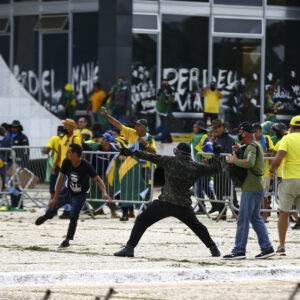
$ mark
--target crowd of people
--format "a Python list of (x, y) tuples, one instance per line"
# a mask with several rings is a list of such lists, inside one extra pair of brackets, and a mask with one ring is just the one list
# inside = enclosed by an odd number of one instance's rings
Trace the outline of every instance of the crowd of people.
[[(300, 134), (300, 116), (292, 117), (288, 128), (284, 123), (267, 121), (262, 124), (243, 122), (238, 126), (237, 137), (231, 136), (229, 124), (218, 118), (219, 111), (214, 109), (219, 103), (223, 96), (213, 81), (203, 92), (202, 96), (208, 99), (205, 106), (204, 118), (193, 124), (193, 137), (190, 143), (180, 143), (174, 150), (175, 157), (158, 155), (154, 137), (150, 132), (146, 118), (133, 122), (133, 126), (129, 126), (128, 90), (121, 76), (108, 96), (102, 89), (99, 83), (94, 83), (94, 92), (86, 112), (92, 112), (92, 126), (89, 126), (90, 120), (87, 116), (82, 116), (75, 122), (72, 87), (66, 86), (64, 114), (68, 116), (57, 129), (57, 134), (49, 139), (43, 150), (50, 158), (50, 178), (49, 187), (51, 200), (47, 212), (36, 220), (36, 225), (40, 225), (57, 214), (59, 208), (64, 207), (64, 211), (60, 218), (70, 219), (67, 237), (59, 247), (63, 249), (68, 248), (74, 236), (80, 211), (84, 206), (89, 193), (93, 199), (107, 200), (112, 217), (125, 221), (134, 216), (134, 207), (131, 203), (121, 202), (122, 216), (118, 216), (116, 204), (111, 199), (137, 201), (149, 199), (149, 189), (151, 182), (151, 163), (164, 169), (165, 183), (158, 200), (152, 201), (137, 219), (127, 244), (116, 256), (134, 256), (134, 250), (146, 229), (154, 223), (169, 216), (174, 216), (191, 228), (204, 244), (210, 249), (212, 256), (220, 256), (220, 252), (205, 226), (197, 219), (196, 214), (207, 214), (205, 200), (211, 200), (211, 208), (209, 214), (217, 214), (213, 220), (227, 220), (225, 201), (219, 201), (228, 199), (233, 191), (232, 219), (237, 219), (237, 228), (235, 242), (232, 252), (223, 258), (228, 259), (242, 259), (246, 257), (246, 248), (250, 222), (257, 235), (261, 251), (255, 258), (262, 259), (277, 254), (286, 256), (285, 241), (289, 220), (296, 222), (292, 229), (300, 229), (299, 215), (290, 213), (292, 209), (300, 210)], [(171, 107), (174, 100), (174, 93), (167, 80), (163, 80), (161, 89), (158, 91), (156, 108), (161, 118), (162, 128), (161, 142), (171, 142), (170, 130), (171, 114)], [(29, 145), (28, 140), (19, 121), (15, 120), (10, 124), (1, 124), (1, 147), (24, 146)], [(278, 222), (279, 246), (275, 252), (269, 239), (266, 225), (270, 212), (272, 187), (278, 189), (279, 217)], [(241, 198), (238, 202), (237, 187), (228, 172), (223, 172), (229, 164), (245, 170), (245, 177), (241, 184)], [(94, 214), (103, 214), (103, 203), (91, 202)], [(191, 189), (192, 185), (199, 204), (195, 212), (191, 205)], [(22, 167), (26, 167), (24, 149), (22, 155), (17, 155), (17, 161)], [(102, 152), (99, 156), (91, 154), (82, 159), (82, 151), (91, 151)], [(18, 206), (20, 198), (12, 197), (12, 206)], [(0, 164), (2, 177), (6, 177), (6, 169)], [(220, 157), (220, 153), (226, 154), (225, 160)], [(237, 155), (243, 149), (242, 156)], [(8, 159), (2, 156), (2, 162)], [(278, 178), (274, 182), (275, 172)]]

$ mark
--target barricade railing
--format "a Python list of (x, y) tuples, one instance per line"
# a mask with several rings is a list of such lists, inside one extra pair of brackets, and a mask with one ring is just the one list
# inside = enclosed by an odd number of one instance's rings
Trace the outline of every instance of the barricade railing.
[[(123, 206), (137, 204), (145, 204), (152, 200), (153, 192), (154, 165), (134, 158), (128, 158), (120, 156), (119, 152), (83, 151), (83, 157), (92, 164), (97, 173), (104, 182), (108, 193), (113, 199), (112, 203), (119, 203)], [(19, 207), (25, 202), (32, 202), (29, 205), (40, 207), (47, 207), (50, 198), (49, 189), (49, 184), (53, 159), (52, 155), (44, 154), (44, 147), (20, 146), (9, 148), (0, 148), (4, 152), (5, 150), (9, 151), (10, 173), (5, 172), (8, 176), (6, 186), (17, 195), (21, 197)], [(103, 199), (101, 192), (94, 181), (91, 179), (91, 186), (88, 198), (89, 203), (96, 207), (100, 204), (104, 205), (108, 201)]]
[[(195, 184), (195, 195), (197, 200), (197, 204), (201, 206), (205, 213), (209, 216), (203, 204), (204, 202), (210, 202), (213, 208), (216, 202), (218, 206), (218, 210), (221, 212), (218, 217), (220, 219), (222, 215), (229, 207), (234, 214), (239, 211), (238, 198), (240, 199), (241, 189), (234, 187), (233, 182), (226, 177), (225, 170), (222, 170), (222, 172), (216, 175), (207, 178), (203, 177)], [(267, 189), (264, 196), (267, 200), (267, 208), (264, 208), (264, 203), (261, 209), (261, 212), (278, 212), (278, 186), (281, 180), (276, 174), (274, 178), (264, 177), (265, 184)], [(202, 152), (197, 152), (195, 159), (196, 161), (204, 163), (210, 163), (209, 157), (210, 158), (215, 154)], [(220, 158), (225, 162), (227, 156), (232, 154), (222, 153)], [(274, 158), (275, 157), (264, 157), (265, 162), (269, 160), (269, 165)], [(298, 212), (295, 210), (291, 210), (291, 213)]]

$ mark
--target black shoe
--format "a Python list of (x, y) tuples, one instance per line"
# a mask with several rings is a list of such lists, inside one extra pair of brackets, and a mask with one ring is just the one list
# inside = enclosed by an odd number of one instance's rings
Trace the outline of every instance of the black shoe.
[(294, 230), (300, 230), (300, 222), (298, 222), (291, 228)]
[(58, 217), (61, 219), (70, 219), (70, 212), (68, 211), (64, 211), (62, 215)]
[(221, 254), (219, 250), (215, 244), (214, 246), (213, 246), (209, 248), (211, 253), (212, 257), (217, 257), (221, 256)]
[(224, 259), (229, 260), (233, 260), (246, 259), (246, 257), (245, 253), (233, 253), (223, 256)]
[(273, 247), (269, 247), (271, 248), (263, 249), (262, 249), (261, 253), (255, 256), (256, 259), (265, 259), (275, 255), (275, 251), (274, 251)]
[(200, 208), (196, 211), (195, 210), (195, 214), (198, 215), (205, 215), (206, 213), (202, 210), (204, 209)]
[(296, 223), (296, 222), (295, 218), (291, 215), (289, 217), (289, 221), (292, 223)]
[(126, 245), (123, 249), (115, 253), (114, 252), (114, 256), (125, 257), (134, 257), (134, 248), (132, 246)]
[(122, 209), (123, 213), (122, 214), (122, 218), (121, 216), (120, 221), (128, 221), (129, 218), (128, 217), (129, 208), (127, 207), (126, 207)]
[(58, 248), (58, 250), (64, 250), (70, 248), (70, 245), (68, 241), (66, 240), (64, 240)]
[(40, 216), (40, 217), (36, 219), (35, 224), (36, 225), (40, 225), (44, 223), (47, 219), (45, 215), (44, 215)]
[(128, 216), (123, 216), (118, 220), (123, 221), (128, 221), (129, 220)]

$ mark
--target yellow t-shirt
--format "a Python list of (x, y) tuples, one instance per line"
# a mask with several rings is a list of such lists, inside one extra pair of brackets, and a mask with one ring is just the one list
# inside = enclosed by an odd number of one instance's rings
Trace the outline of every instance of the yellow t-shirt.
[[(281, 178), (282, 176), (282, 162), (284, 161), (282, 161), (278, 168), (277, 173), (277, 177)], [(279, 144), (280, 146), (280, 141), (278, 141), (274, 147), (273, 151), (277, 153), (278, 152)]]
[(95, 92), (91, 95), (90, 100), (92, 104), (92, 109), (93, 113), (97, 113), (99, 109), (102, 105), (103, 101), (107, 95), (104, 90), (99, 90), (101, 91)]
[[(268, 178), (270, 176), (269, 169), (270, 162), (269, 160), (265, 160), (264, 169), (264, 178)], [(268, 145), (267, 152), (269, 152), (269, 153), (273, 151), (274, 147), (273, 141), (271, 139), (269, 135), (265, 135), (265, 138), (269, 139), (268, 140)]]
[[(221, 99), (217, 94), (217, 92), (217, 91), (206, 90), (202, 96), (206, 98), (205, 100), (204, 111), (206, 113), (212, 113), (219, 114), (220, 101)], [(218, 91), (218, 93), (222, 94), (223, 95), (221, 91)]]
[(297, 133), (291, 133), (285, 136), (281, 139), (279, 144), (278, 151), (281, 150), (285, 151), (286, 153), (283, 160), (282, 165), (282, 178), (285, 179), (300, 179), (300, 133), (296, 132)]
[[(136, 141), (136, 140), (139, 136), (137, 134), (135, 129), (130, 128), (123, 125), (122, 126), (121, 135), (125, 137), (125, 138), (128, 142), (128, 147), (135, 145)], [(152, 141), (145, 141), (147, 142), (147, 146), (150, 146), (156, 150), (157, 150), (156, 147), (154, 138), (150, 140)]]
[(53, 162), (55, 162), (57, 155), (58, 149), (59, 151), (59, 147), (61, 140), (61, 138), (60, 137), (56, 135), (56, 136), (51, 137), (48, 142), (46, 146), (48, 148), (52, 149), (53, 153)]
[(61, 167), (63, 162), (66, 157), (66, 153), (70, 144), (77, 144), (81, 146), (82, 148), (82, 142), (81, 138), (78, 137), (76, 133), (74, 133), (71, 137), (67, 137), (67, 135), (64, 136), (61, 140), (60, 145), (61, 155), (59, 165), (60, 169)]

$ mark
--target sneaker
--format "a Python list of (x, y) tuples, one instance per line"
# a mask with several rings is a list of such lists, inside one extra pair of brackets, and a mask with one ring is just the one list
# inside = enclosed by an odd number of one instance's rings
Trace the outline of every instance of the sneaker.
[(205, 215), (206, 213), (202, 210), (204, 209), (200, 208), (196, 211), (195, 210), (195, 214), (198, 215)]
[(47, 219), (45, 215), (44, 215), (40, 216), (40, 217), (36, 219), (35, 224), (36, 225), (40, 225), (44, 223)]
[(70, 245), (68, 241), (64, 240), (58, 248), (58, 250), (64, 250), (70, 248)]
[(68, 211), (64, 211), (62, 215), (58, 217), (61, 219), (70, 219), (70, 212)]
[(298, 222), (290, 229), (295, 230), (300, 230), (300, 223)]
[(276, 255), (279, 256), (286, 256), (285, 248), (283, 247), (278, 247), (277, 252), (276, 250)]
[(219, 250), (215, 244), (214, 246), (213, 246), (209, 248), (211, 253), (212, 257), (217, 257), (221, 256), (221, 254)]
[(256, 259), (265, 259), (275, 255), (275, 251), (274, 251), (273, 247), (269, 247), (271, 248), (263, 249), (262, 249), (261, 253), (255, 256)]
[(229, 260), (235, 260), (242, 259), (246, 259), (246, 257), (245, 253), (233, 253), (223, 256), (224, 259)]
[(134, 257), (134, 248), (132, 246), (126, 245), (124, 248), (119, 251), (115, 253), (114, 252), (114, 256), (125, 257)]
[(123, 216), (118, 220), (123, 221), (128, 221), (128, 219), (129, 221), (128, 216)]

